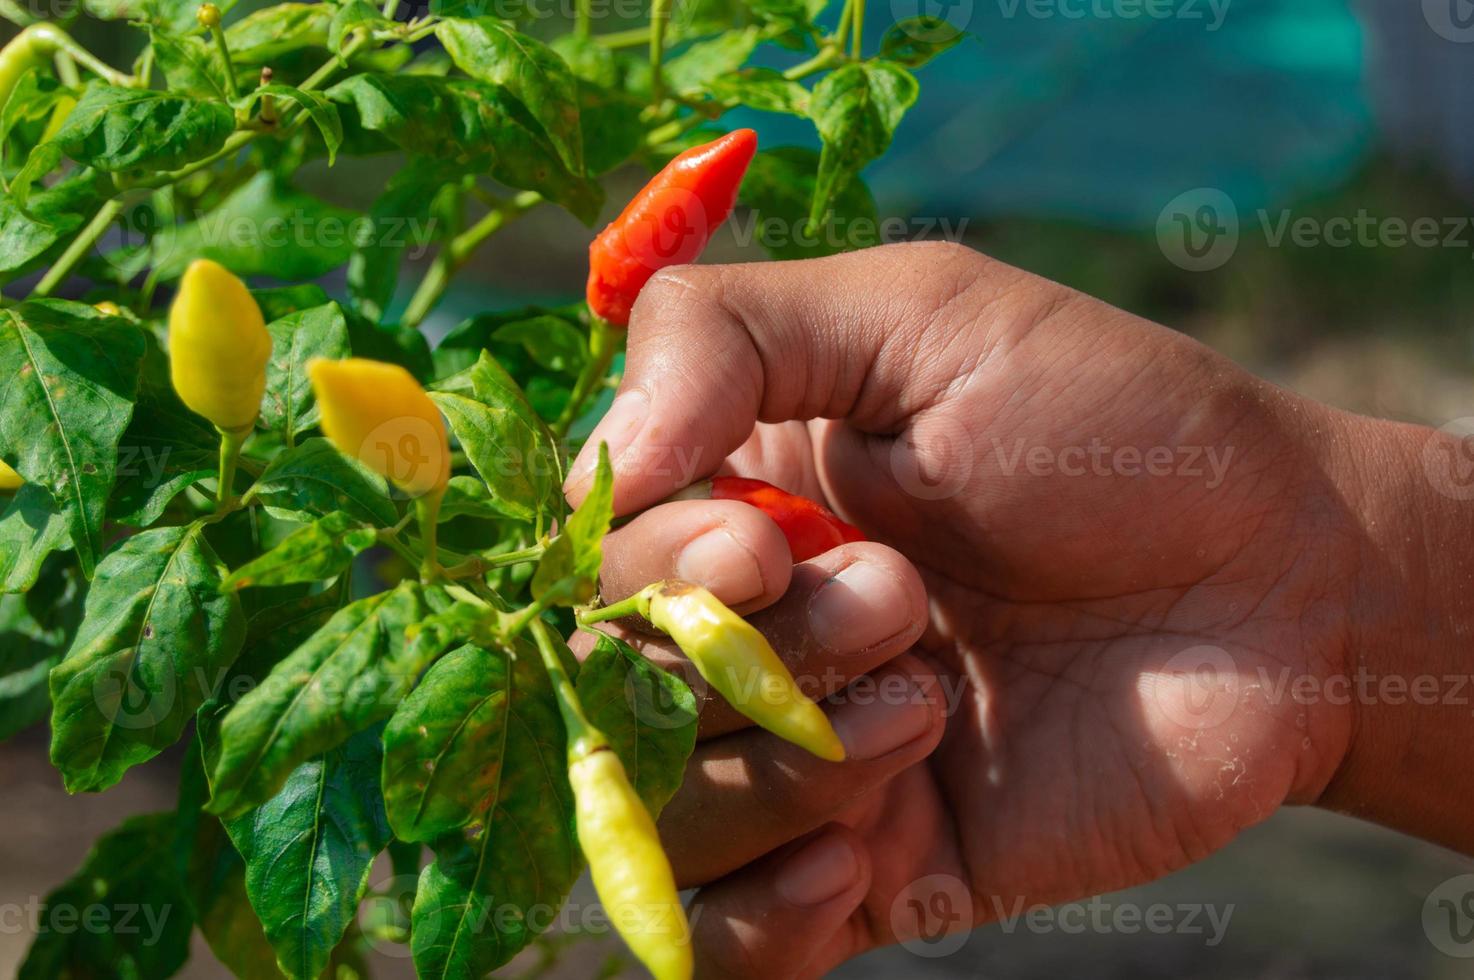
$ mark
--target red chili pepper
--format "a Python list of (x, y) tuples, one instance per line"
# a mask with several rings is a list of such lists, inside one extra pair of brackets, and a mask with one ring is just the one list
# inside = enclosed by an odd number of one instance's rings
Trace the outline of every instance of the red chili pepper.
[(709, 143), (685, 151), (673, 159), (629, 203), (621, 214), (599, 234), (590, 247), (590, 270), (586, 292), (590, 311), (617, 327), (627, 327), (633, 303), (648, 279), (661, 268), (694, 261), (732, 210), (740, 183), (756, 150), (757, 136), (751, 129), (739, 129)]
[(824, 506), (806, 498), (789, 493), (761, 480), (737, 477), (717, 477), (682, 490), (671, 499), (709, 499), (741, 501), (759, 509), (777, 523), (788, 542), (793, 561), (797, 563), (809, 560), (844, 543), (867, 540), (860, 530), (845, 522)]

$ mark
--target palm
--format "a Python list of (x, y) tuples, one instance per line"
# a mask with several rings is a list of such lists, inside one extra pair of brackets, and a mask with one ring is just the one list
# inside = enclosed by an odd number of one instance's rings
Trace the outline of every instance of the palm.
[[(1232, 385), (1215, 386), (1218, 365), (1164, 331), (1128, 355), (1096, 362), (1072, 390), (1070, 364), (1051, 364), (1050, 392), (979, 385), (911, 420), (897, 443), (829, 422), (762, 427), (733, 460), (733, 468), (826, 498), (874, 538), (897, 546), (920, 567), (933, 600), (933, 624), (924, 642), (957, 704), (938, 752), (859, 804), (847, 817), (860, 831), (874, 827), (874, 885), (866, 908), (872, 943), (939, 925), (916, 922), (914, 909), (946, 909), (909, 894), (914, 881), (963, 883), (974, 923), (1011, 914), (1025, 903), (1066, 901), (1142, 882), (1204, 857), (1289, 799), (1313, 797), (1346, 727), (1341, 714), (1323, 705), (1301, 706), (1289, 693), (1294, 678), (1325, 676), (1341, 645), (1319, 608), (1340, 588), (1325, 570), (1339, 567), (1341, 506), (1314, 472), (1294, 470), (1265, 391), (1235, 372)], [(1121, 447), (1164, 447), (1153, 473)], [(1200, 389), (1181, 386), (1185, 357), (1202, 359)], [(1018, 364), (997, 369), (995, 377), (1028, 377), (1035, 373)], [(1077, 446), (1086, 449), (1081, 475), (1063, 449)], [(970, 461), (954, 451), (958, 432), (973, 442)], [(1153, 380), (1157, 364), (1177, 385)], [(929, 842), (912, 852), (897, 841)]]

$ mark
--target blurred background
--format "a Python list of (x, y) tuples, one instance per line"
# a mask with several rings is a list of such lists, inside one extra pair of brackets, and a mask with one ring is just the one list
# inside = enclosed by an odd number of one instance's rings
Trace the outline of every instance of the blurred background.
[[(902, 238), (950, 237), (1198, 337), (1265, 377), (1346, 409), (1436, 426), (1474, 413), (1474, 3), (1467, 0), (872, 0), (866, 23), (877, 36), (896, 18), (923, 13), (946, 18), (973, 36), (920, 72), (922, 96), (899, 130), (891, 153), (865, 173), (885, 215), (905, 219)], [(838, 971), (840, 977), (1338, 978), (1465, 978), (1474, 972), (1474, 914), (1450, 920), (1428, 896), (1474, 863), (1379, 829), (1314, 811), (1286, 811), (1199, 866), (1068, 915), (987, 927), (963, 939), (875, 953)], [(44, 895), (76, 868), (92, 839), (127, 814), (172, 806), (177, 757), (136, 769), (107, 796), (67, 798), (45, 760), (46, 731), (31, 729), (0, 749), (0, 907)], [(537, 212), (487, 245), (428, 327), (436, 333), (481, 309), (574, 299), (581, 293), (588, 231), (561, 212)], [(383, 185), (384, 173), (340, 167), (305, 171), (302, 186), (346, 206), (365, 206)], [(757, 127), (765, 143), (817, 144), (804, 121), (754, 114), (728, 121)], [(709, 251), (709, 261), (757, 261), (763, 257), (740, 213)], [(594, 977), (611, 948), (583, 945), (547, 976)], [(11, 976), (30, 937), (0, 921), (0, 976)], [(201, 945), (183, 977), (224, 977)], [(377, 977), (410, 977), (408, 962), (385, 954), (374, 963)], [(642, 176), (616, 175), (609, 200), (622, 201)], [(1140, 925), (1147, 912), (1170, 907), (1165, 933)], [(105, 50), (112, 26), (92, 24), (88, 42)]]

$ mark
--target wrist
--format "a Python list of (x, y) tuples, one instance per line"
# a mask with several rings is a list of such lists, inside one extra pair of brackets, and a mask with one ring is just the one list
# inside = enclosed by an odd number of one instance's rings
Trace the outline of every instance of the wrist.
[(1474, 629), (1474, 480), (1464, 483), (1463, 469), (1472, 467), (1459, 438), (1425, 428), (1339, 414), (1338, 437), (1330, 442), (1331, 468), (1355, 518), (1356, 566), (1349, 574), (1347, 675), (1337, 680), (1348, 696), (1352, 727), (1344, 756), (1320, 797), (1319, 804), (1467, 851), (1474, 843), (1466, 812), (1474, 747), (1467, 735), (1474, 699), (1474, 661), (1469, 640)]

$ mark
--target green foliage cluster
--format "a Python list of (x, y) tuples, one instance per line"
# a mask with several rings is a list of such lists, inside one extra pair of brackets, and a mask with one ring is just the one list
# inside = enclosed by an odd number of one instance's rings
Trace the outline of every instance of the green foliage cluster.
[[(607, 636), (580, 666), (551, 626), (596, 592), (602, 539), (613, 517), (607, 460), (587, 501), (571, 515), (561, 494), (568, 424), (588, 410), (609, 364), (593, 351), (583, 305), (486, 313), (459, 325), (433, 353), (418, 328), (472, 251), (509, 221), (537, 206), (558, 206), (591, 227), (607, 209), (599, 177), (627, 163), (656, 168), (738, 106), (813, 119), (824, 149), (764, 149), (740, 193), (744, 204), (796, 227), (874, 214), (858, 171), (884, 151), (918, 88), (911, 71), (959, 39), (931, 17), (895, 25), (872, 56), (861, 53), (864, 4), (847, 0), (835, 31), (818, 26), (823, 0), (766, 0), (653, 7), (649, 26), (601, 35), (585, 2), (569, 32), (545, 42), (471, 1), (446, 0), (421, 17), (357, 0), (269, 5), (210, 30), (192, 0), (83, 0), (82, 10), (146, 42), (130, 69), (110, 68), (65, 35), (46, 62), (0, 82), (0, 287), (36, 283), (0, 309), (0, 459), (25, 480), (0, 496), (0, 738), (50, 715), (53, 761), (71, 792), (102, 792), (182, 738), (190, 741), (177, 812), (134, 818), (106, 836), (48, 906), (169, 908), (162, 932), (41, 928), (20, 977), (168, 977), (183, 965), (192, 928), (238, 976), (307, 978), (360, 973), (365, 942), (407, 943), (421, 977), (480, 977), (505, 963), (546, 928), (581, 869), (566, 768), (567, 706), (575, 702), (608, 738), (652, 811), (673, 794), (695, 737), (695, 701), (683, 682)], [(171, 390), (162, 297), (193, 258), (285, 284), (254, 291), (274, 343), (262, 413), (231, 478), (217, 466), (220, 437)], [(401, 493), (322, 437), (306, 361), (354, 355), (401, 364), (422, 381), (447, 419), (457, 455), (435, 543)], [(403, 164), (365, 213), (340, 207), (294, 186), (305, 162), (395, 153)], [(411, 244), (437, 250), (401, 312), (395, 298)], [(750, 66), (755, 53), (776, 47), (796, 53), (788, 70)], [(337, 302), (312, 280), (346, 268), (347, 295)], [(388, 849), (395, 881), (371, 881), (374, 859)], [(53, 298), (78, 277), (92, 283), (82, 302)], [(783, 243), (782, 256), (838, 249), (819, 236), (809, 248)]]

